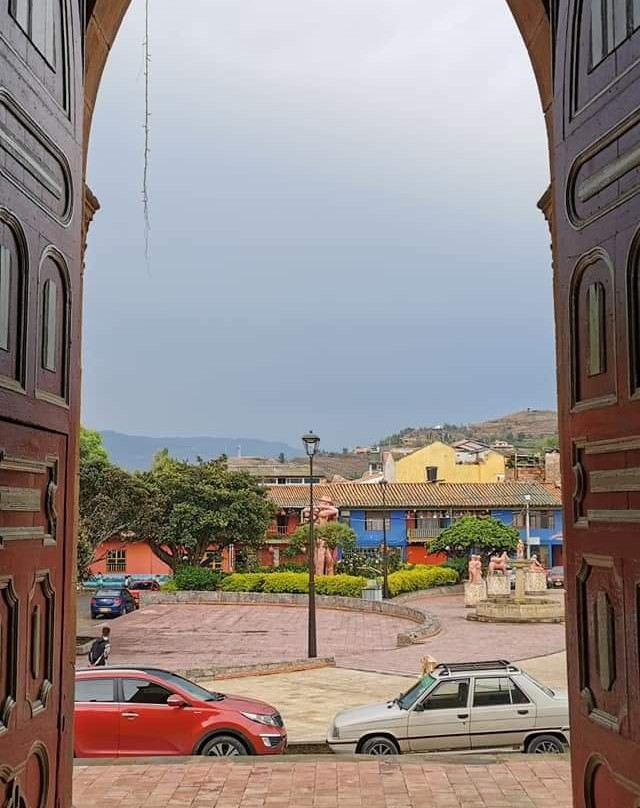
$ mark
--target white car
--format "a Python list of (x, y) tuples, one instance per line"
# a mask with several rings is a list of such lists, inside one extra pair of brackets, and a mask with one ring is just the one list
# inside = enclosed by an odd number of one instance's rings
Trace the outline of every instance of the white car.
[(384, 755), (412, 752), (455, 751), (496, 748), (515, 748), (531, 753), (563, 753), (569, 743), (569, 721), (567, 691), (552, 690), (539, 683), (518, 667), (504, 660), (486, 662), (439, 664), (406, 692), (392, 701), (346, 710), (337, 714), (328, 732), (327, 741), (333, 752)]

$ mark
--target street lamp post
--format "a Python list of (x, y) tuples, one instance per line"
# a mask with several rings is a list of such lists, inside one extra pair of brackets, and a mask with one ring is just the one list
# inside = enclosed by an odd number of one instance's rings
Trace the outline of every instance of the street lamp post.
[(382, 521), (383, 529), (383, 598), (387, 600), (389, 596), (388, 585), (388, 552), (387, 541), (386, 518), (386, 498), (387, 480), (383, 477), (379, 482), (381, 489), (382, 495), (383, 517)]
[(524, 496), (525, 502), (525, 523), (526, 545), (526, 552), (527, 558), (531, 558), (530, 537), (530, 509), (531, 495), (527, 494)]
[(315, 548), (314, 525), (314, 505), (313, 460), (318, 448), (320, 440), (312, 431), (302, 437), (306, 453), (309, 458), (310, 468), (310, 499), (309, 522), (308, 561), (309, 588), (308, 595), (308, 658), (317, 658), (316, 610), (315, 603)]

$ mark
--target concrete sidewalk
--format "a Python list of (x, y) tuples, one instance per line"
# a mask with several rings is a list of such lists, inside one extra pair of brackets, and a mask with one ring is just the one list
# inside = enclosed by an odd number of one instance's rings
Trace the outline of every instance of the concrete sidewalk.
[(265, 758), (249, 758), (230, 760), (192, 759), (176, 763), (75, 766), (73, 808), (94, 808), (100, 804), (112, 808), (517, 808), (571, 808), (571, 790), (569, 765), (565, 758), (519, 755), (509, 759), (483, 764), (469, 762), (439, 763), (430, 757), (344, 759), (330, 756)]

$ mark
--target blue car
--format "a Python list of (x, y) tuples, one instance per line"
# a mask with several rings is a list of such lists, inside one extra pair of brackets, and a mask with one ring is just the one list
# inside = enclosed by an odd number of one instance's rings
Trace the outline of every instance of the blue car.
[(110, 616), (114, 617), (123, 615), (128, 613), (134, 611), (136, 607), (134, 598), (127, 588), (120, 588), (99, 589), (91, 599), (91, 615), (92, 619), (102, 616)]

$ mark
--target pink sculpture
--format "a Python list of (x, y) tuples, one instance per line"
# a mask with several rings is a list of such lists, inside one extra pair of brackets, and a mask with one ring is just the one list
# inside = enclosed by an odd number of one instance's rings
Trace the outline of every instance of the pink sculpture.
[(471, 555), (468, 566), (468, 571), (469, 583), (474, 584), (482, 583), (482, 566), (481, 557), (478, 555)]
[[(320, 536), (315, 536), (315, 573), (318, 575), (333, 575), (335, 566), (335, 557), (334, 552), (328, 546), (325, 540)], [(323, 495), (320, 499), (318, 503), (314, 508), (313, 517), (314, 526), (320, 527), (337, 520), (338, 514), (338, 510), (328, 495)], [(310, 508), (305, 508), (303, 512), (303, 520), (308, 522), (310, 518)]]
[(537, 555), (535, 553), (531, 559), (529, 567), (529, 571), (533, 573), (545, 573), (545, 568), (538, 559)]
[(490, 560), (488, 569), (489, 575), (499, 573), (506, 576), (507, 570), (507, 566), (508, 556), (506, 551), (500, 556), (492, 556)]
[(516, 556), (518, 560), (523, 560), (525, 555), (525, 548), (524, 544), (520, 538), (517, 543)]

